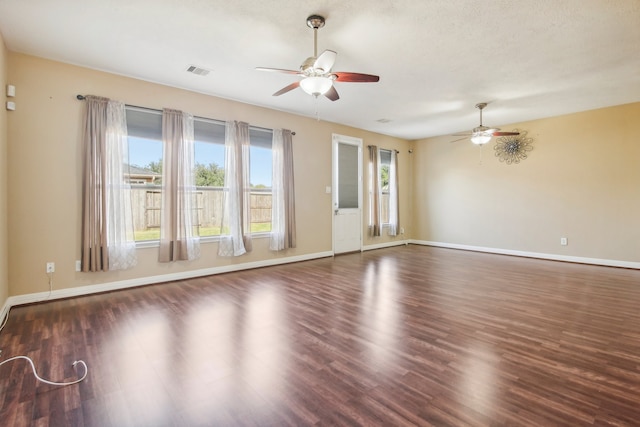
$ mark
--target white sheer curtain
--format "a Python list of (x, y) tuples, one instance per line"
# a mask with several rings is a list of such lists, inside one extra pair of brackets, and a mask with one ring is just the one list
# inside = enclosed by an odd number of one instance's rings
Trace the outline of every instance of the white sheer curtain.
[(109, 270), (127, 269), (136, 265), (137, 261), (133, 221), (131, 185), (125, 180), (125, 167), (129, 166), (128, 155), (128, 141), (125, 108), (124, 103), (112, 100), (108, 103), (107, 112), (106, 147), (107, 181), (107, 241), (109, 256)]
[(397, 155), (396, 150), (391, 150), (391, 156), (389, 170), (389, 223), (388, 234), (395, 237), (398, 233), (399, 223), (399, 209), (398, 186), (398, 178)]
[(200, 256), (200, 242), (195, 229), (196, 201), (194, 143), (194, 124), (192, 115), (178, 110), (164, 109), (162, 121), (163, 143), (162, 199), (159, 262), (168, 262), (182, 260), (194, 260)]
[(81, 264), (83, 272), (125, 269), (136, 265), (136, 259), (130, 186), (125, 178), (124, 169), (128, 162), (128, 150), (126, 121), (123, 103), (105, 98), (88, 95), (86, 99), (84, 141), (82, 232)]
[(252, 245), (250, 223), (250, 182), (249, 175), (250, 169), (249, 158), (250, 148), (249, 125), (243, 122), (227, 121), (225, 128), (225, 186), (221, 227), (221, 233), (218, 252), (219, 256), (239, 256), (252, 250)]
[(273, 130), (272, 153), (272, 229), (270, 235), (270, 249), (278, 251), (289, 248), (296, 248), (295, 206), (294, 199), (295, 195), (293, 163), (292, 135), (290, 130), (280, 129)]

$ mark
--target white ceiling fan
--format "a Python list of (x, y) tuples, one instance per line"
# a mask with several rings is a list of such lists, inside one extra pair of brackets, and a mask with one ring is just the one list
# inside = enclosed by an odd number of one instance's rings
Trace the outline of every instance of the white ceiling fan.
[(317, 31), (325, 25), (325, 18), (318, 15), (312, 15), (307, 18), (307, 25), (314, 30), (314, 50), (313, 55), (305, 60), (300, 67), (299, 71), (283, 69), (260, 67), (255, 68), (261, 71), (277, 72), (297, 75), (304, 78), (291, 84), (274, 93), (273, 96), (278, 96), (300, 87), (307, 93), (316, 97), (323, 95), (332, 101), (338, 100), (339, 96), (333, 84), (335, 82), (379, 82), (379, 76), (374, 75), (350, 72), (333, 72), (332, 68), (335, 62), (337, 55), (336, 51), (326, 50), (319, 56), (317, 54)]
[(482, 125), (482, 110), (489, 104), (485, 103), (479, 103), (474, 106), (480, 110), (480, 125), (474, 128), (469, 132), (451, 134), (454, 136), (465, 136), (450, 142), (456, 142), (470, 137), (471, 142), (477, 145), (482, 145), (488, 143), (493, 136), (510, 136), (519, 135), (519, 132), (501, 132), (499, 128), (494, 128)]

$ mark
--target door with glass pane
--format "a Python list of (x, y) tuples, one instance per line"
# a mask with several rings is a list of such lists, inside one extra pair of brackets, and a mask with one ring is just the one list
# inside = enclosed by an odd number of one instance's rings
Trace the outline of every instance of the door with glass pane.
[(362, 139), (333, 134), (333, 250), (335, 254), (357, 251), (361, 251), (362, 243)]

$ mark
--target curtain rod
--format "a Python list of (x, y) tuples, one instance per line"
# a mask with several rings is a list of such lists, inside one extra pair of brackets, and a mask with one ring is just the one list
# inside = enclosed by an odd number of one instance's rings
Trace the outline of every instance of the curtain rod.
[[(397, 150), (389, 150), (380, 148), (382, 149), (380, 150), (390, 151), (394, 151), (398, 154), (401, 153)], [(366, 147), (371, 147), (374, 145), (369, 145)]]
[[(155, 109), (147, 107), (138, 106), (129, 104), (125, 104), (125, 106), (145, 110), (156, 112), (161, 112), (162, 110)], [(194, 118), (205, 120), (209, 120), (223, 124), (225, 122), (221, 120), (212, 119), (198, 116), (194, 116)], [(256, 126), (251, 125), (250, 128), (259, 129), (257, 130), (274, 131), (272, 129)], [(83, 100), (87, 99), (85, 95), (78, 94), (76, 97), (77, 100)], [(294, 136), (297, 134), (294, 130), (290, 133)]]

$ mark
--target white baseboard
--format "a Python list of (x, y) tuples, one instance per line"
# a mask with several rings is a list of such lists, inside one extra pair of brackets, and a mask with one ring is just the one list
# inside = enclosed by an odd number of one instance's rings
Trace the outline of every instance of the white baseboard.
[(11, 307), (9, 304), (9, 299), (7, 299), (0, 310), (0, 327), (4, 322), (5, 318), (8, 314), (9, 311)]
[(616, 260), (580, 257), (541, 253), (521, 251), (482, 247), (456, 244), (429, 241), (415, 240), (410, 240), (409, 243), (413, 244), (464, 250), (489, 253), (516, 256), (577, 263), (634, 269), (640, 269), (640, 263)]
[(394, 241), (376, 244), (370, 245), (366, 245), (362, 247), (362, 251), (374, 250), (376, 249), (387, 248), (396, 246), (400, 246), (409, 244), (409, 240), (403, 240), (399, 241)]
[[(170, 274), (145, 277), (120, 281), (55, 290), (50, 293), (48, 291), (9, 297), (4, 303), (0, 311), (0, 325), (8, 313), (11, 307), (50, 300), (80, 296), (178, 280), (183, 280), (191, 278), (277, 265), (328, 257), (334, 256), (332, 250), (311, 254), (231, 265), (220, 267), (215, 267)], [(614, 260), (579, 257), (501, 249), (411, 239), (364, 246), (362, 251), (412, 244), (464, 250), (498, 254), (551, 260), (578, 263), (635, 269), (640, 269), (640, 263)]]
[(202, 269), (162, 275), (150, 276), (120, 281), (55, 290), (50, 293), (48, 291), (9, 297), (0, 313), (4, 315), (11, 307), (26, 304), (58, 299), (74, 297), (129, 288), (153, 284), (219, 274), (257, 268), (330, 257), (334, 255), (331, 251), (274, 259)]

